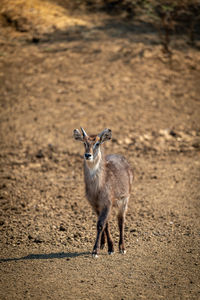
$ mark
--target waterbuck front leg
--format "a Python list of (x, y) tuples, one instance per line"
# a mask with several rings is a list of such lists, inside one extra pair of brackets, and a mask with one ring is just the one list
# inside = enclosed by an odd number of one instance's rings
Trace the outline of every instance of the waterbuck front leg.
[[(100, 213), (98, 218), (97, 227), (97, 234), (96, 241), (93, 250), (92, 254), (94, 258), (98, 256), (98, 252), (100, 247), (100, 243), (102, 236), (102, 234), (106, 228), (106, 224), (109, 216), (110, 210), (110, 206), (106, 206)], [(105, 233), (107, 234), (107, 230)]]

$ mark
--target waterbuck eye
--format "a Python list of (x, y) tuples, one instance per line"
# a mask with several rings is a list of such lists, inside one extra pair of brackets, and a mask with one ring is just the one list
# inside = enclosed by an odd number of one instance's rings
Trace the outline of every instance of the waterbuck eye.
[(97, 147), (101, 144), (99, 142), (96, 142), (95, 147)]

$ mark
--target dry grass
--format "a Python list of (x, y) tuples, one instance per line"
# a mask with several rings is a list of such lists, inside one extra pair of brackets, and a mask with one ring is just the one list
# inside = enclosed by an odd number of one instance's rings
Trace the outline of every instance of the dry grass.
[(47, 0), (1, 0), (0, 8), (1, 22), (13, 25), (18, 31), (32, 31), (40, 33), (52, 32), (56, 29), (63, 30), (63, 29), (75, 26), (88, 26), (89, 24), (85, 21), (81, 19), (70, 16), (70, 13), (64, 8), (55, 3), (51, 2)]

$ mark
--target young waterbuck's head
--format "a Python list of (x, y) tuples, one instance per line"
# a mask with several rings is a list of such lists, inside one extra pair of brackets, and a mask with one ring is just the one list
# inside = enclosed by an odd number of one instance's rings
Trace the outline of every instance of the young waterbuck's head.
[(100, 149), (100, 145), (104, 143), (106, 141), (111, 139), (112, 135), (112, 133), (110, 129), (104, 129), (100, 134), (96, 135), (87, 135), (86, 131), (82, 128), (81, 129), (82, 135), (78, 129), (75, 129), (73, 135), (75, 140), (78, 140), (84, 143), (85, 149), (84, 158), (86, 161), (87, 162), (95, 163), (95, 161), (99, 159), (99, 157), (101, 154)]

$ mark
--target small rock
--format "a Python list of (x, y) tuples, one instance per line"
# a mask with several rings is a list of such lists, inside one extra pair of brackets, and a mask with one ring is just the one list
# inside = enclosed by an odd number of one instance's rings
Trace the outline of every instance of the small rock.
[(29, 234), (28, 237), (29, 240), (32, 240), (33, 238), (31, 234)]
[(146, 58), (151, 58), (153, 55), (152, 51), (148, 49), (145, 49), (144, 54), (143, 52), (143, 57)]
[(42, 243), (43, 241), (40, 237), (36, 237), (33, 241), (33, 242), (38, 243)]
[(200, 149), (200, 141), (195, 141), (192, 145), (194, 148), (199, 149)]
[(0, 226), (4, 225), (4, 221), (2, 220), (0, 220)]
[(178, 134), (173, 130), (170, 130), (169, 134), (174, 137), (177, 137)]
[(37, 152), (36, 157), (36, 158), (40, 158), (38, 159), (44, 158), (44, 155), (41, 149)]
[(170, 130), (168, 129), (160, 129), (159, 132), (160, 135), (163, 136), (168, 136), (170, 134)]
[(149, 178), (153, 179), (157, 179), (157, 177), (158, 176), (154, 175)]
[(197, 136), (197, 132), (195, 131), (191, 131), (191, 135), (194, 137)]
[(152, 136), (148, 134), (145, 134), (144, 137), (145, 140), (151, 140), (152, 138)]
[(59, 230), (62, 231), (66, 231), (66, 227), (65, 229), (64, 225), (61, 224)]
[(138, 230), (134, 229), (131, 229), (130, 232), (136, 232)]
[(131, 144), (132, 140), (130, 138), (126, 137), (124, 141), (125, 144)]
[(142, 143), (144, 141), (144, 137), (143, 136), (139, 136), (139, 139)]

